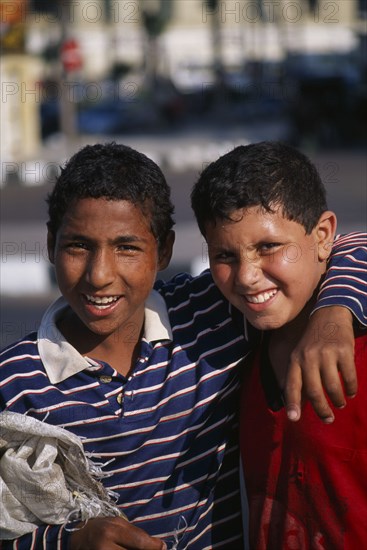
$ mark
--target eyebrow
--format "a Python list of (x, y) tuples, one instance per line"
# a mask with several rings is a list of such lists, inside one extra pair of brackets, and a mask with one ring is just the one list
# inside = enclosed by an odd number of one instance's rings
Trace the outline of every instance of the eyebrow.
[[(126, 234), (128, 235), (120, 235), (109, 241), (110, 244), (114, 245), (127, 243), (140, 242), (147, 242), (146, 238), (142, 238), (132, 234), (132, 235)], [(66, 240), (83, 241), (89, 243), (94, 243), (95, 240), (86, 235), (78, 233), (60, 233), (60, 240)]]
[(113, 244), (117, 244), (133, 242), (146, 242), (146, 239), (138, 237), (139, 236), (133, 235), (122, 235), (117, 237), (110, 242)]

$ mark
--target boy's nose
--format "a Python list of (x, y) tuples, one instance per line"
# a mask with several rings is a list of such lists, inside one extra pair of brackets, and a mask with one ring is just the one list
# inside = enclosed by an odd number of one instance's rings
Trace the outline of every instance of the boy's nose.
[(115, 266), (115, 259), (113, 254), (107, 252), (101, 251), (96, 251), (90, 259), (86, 273), (88, 282), (95, 288), (103, 288), (107, 286), (114, 281)]
[(237, 269), (235, 277), (235, 282), (236, 286), (245, 289), (252, 287), (260, 280), (261, 270), (259, 264), (253, 260), (249, 259), (245, 259), (240, 262)]

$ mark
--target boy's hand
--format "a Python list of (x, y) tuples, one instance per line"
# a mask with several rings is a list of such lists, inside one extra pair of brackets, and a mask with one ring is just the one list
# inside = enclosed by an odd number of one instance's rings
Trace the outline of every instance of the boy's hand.
[(141, 529), (133, 525), (123, 518), (117, 517), (101, 517), (99, 518), (91, 519), (81, 528), (75, 531), (71, 537), (70, 550), (166, 550), (166, 546), (164, 542), (159, 539), (151, 537)]
[[(354, 359), (354, 338), (352, 316), (349, 310), (345, 307), (334, 306), (318, 309), (311, 317), (305, 332), (291, 356), (284, 392), (288, 417), (291, 421), (298, 421), (301, 415), (301, 392), (311, 403), (317, 415), (326, 423), (334, 422), (334, 415), (324, 393), (324, 389), (335, 407), (341, 408), (346, 405), (345, 395), (349, 397), (355, 396), (357, 389), (357, 380)], [(344, 389), (339, 375), (339, 371), (344, 383)]]

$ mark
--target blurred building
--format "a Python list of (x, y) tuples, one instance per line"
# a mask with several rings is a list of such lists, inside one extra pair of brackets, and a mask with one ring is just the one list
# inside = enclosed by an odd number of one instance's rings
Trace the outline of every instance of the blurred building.
[(37, 83), (42, 77), (42, 63), (37, 56), (30, 55), (25, 46), (27, 32), (26, 15), (28, 4), (26, 0), (19, 0), (11, 2), (0, 1), (0, 33), (2, 58), (0, 64), (1, 93), (0, 116), (1, 114), (0, 138), (2, 165), (2, 176), (6, 177), (13, 172), (12, 162), (23, 158), (32, 157), (38, 150), (41, 138), (39, 116), (39, 99), (37, 91)]
[(68, 1), (20, 0), (14, 1), (0, 0), (2, 65), (2, 91), (1, 114), (6, 123), (1, 136), (1, 155), (10, 161), (16, 161), (20, 155), (32, 156), (39, 143), (40, 131), (36, 115), (40, 104), (60, 101), (63, 106), (62, 118), (65, 133), (73, 135), (73, 111), (77, 102), (97, 102), (103, 98), (108, 79), (125, 76), (117, 90), (117, 99), (133, 100), (140, 93), (144, 77), (153, 64), (157, 74), (169, 80), (182, 94), (208, 88), (223, 81), (243, 95), (254, 82), (265, 77), (271, 84), (273, 68), (289, 59), (291, 68), (312, 64), (312, 72), (350, 70), (350, 57), (366, 71), (364, 52), (366, 37), (366, 0), (88, 0)]
[(213, 20), (217, 22), (220, 31), (217, 36), (224, 64), (229, 67), (242, 67), (244, 62), (255, 59), (280, 60), (287, 51), (313, 54), (317, 53), (346, 52), (356, 47), (358, 36), (364, 29), (361, 13), (363, 6), (361, 0), (251, 0), (219, 0), (215, 1), (189, 0), (142, 0), (79, 0), (75, 2), (43, 2), (38, 0), (28, 4), (26, 47), (30, 53), (39, 54), (50, 48), (59, 38), (59, 22), (64, 18), (66, 34), (78, 40), (83, 56), (85, 77), (91, 79), (102, 78), (115, 62), (141, 67), (144, 63), (146, 37), (141, 23), (144, 4), (152, 11), (159, 9), (159, 4), (171, 4), (170, 18), (159, 39), (161, 70), (174, 77), (183, 68), (193, 66), (211, 66), (213, 54)]

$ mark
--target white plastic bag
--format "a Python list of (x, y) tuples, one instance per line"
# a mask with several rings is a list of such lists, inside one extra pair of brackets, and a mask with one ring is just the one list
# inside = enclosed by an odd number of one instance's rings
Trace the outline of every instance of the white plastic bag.
[(75, 520), (85, 521), (91, 518), (101, 516), (123, 516), (107, 491), (98, 479), (104, 476), (101, 468), (86, 457), (81, 440), (73, 434), (62, 428), (48, 424), (25, 415), (3, 411), (0, 415), (0, 501), (2, 505), (0, 516), (0, 539), (13, 539), (36, 529), (39, 524), (62, 524)]

